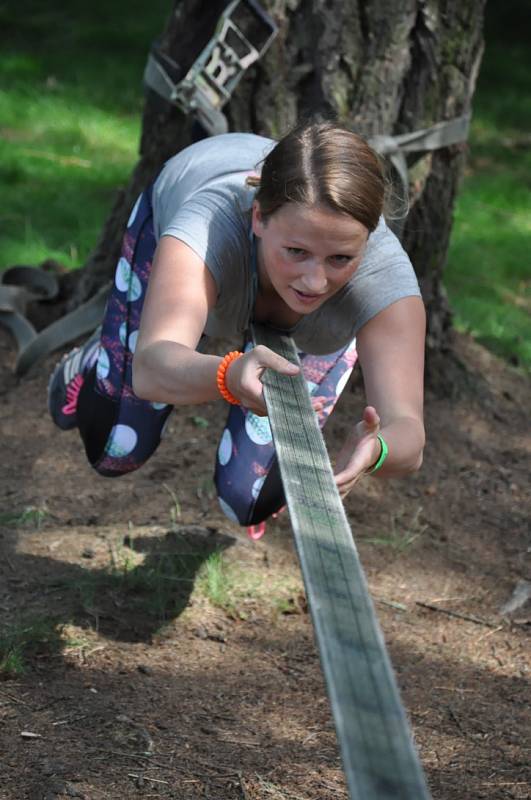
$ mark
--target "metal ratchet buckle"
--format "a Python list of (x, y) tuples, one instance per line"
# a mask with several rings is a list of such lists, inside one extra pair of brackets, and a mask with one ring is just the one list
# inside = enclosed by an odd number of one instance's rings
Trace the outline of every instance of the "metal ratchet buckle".
[(159, 54), (157, 58), (150, 54), (144, 77), (145, 83), (171, 102), (177, 105), (186, 113), (192, 113), (211, 136), (228, 131), (228, 123), (221, 109), (228, 102), (245, 71), (265, 53), (278, 32), (278, 27), (272, 19), (255, 0), (232, 0), (219, 19), (215, 33), (193, 64), (183, 79), (175, 84), (165, 68), (164, 59), (169, 65), (170, 59)]

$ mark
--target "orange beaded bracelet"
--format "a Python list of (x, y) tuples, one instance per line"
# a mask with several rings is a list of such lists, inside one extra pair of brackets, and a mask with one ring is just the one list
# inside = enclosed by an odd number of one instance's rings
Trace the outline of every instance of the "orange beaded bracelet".
[(228, 366), (244, 354), (238, 351), (230, 352), (223, 358), (218, 367), (216, 380), (218, 389), (222, 397), (228, 402), (235, 405), (239, 405), (240, 401), (230, 392), (226, 385), (226, 375)]

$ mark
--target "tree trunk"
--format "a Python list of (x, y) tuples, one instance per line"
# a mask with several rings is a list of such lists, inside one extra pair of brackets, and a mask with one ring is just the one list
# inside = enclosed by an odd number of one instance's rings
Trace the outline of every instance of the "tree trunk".
[[(231, 130), (250, 131), (278, 138), (303, 116), (336, 117), (365, 136), (407, 133), (469, 112), (482, 52), (482, 25), (485, 0), (347, 0), (261, 0), (279, 25), (279, 34), (265, 57), (244, 77), (226, 111)], [(410, 211), (403, 233), (403, 242), (415, 266), (427, 307), (429, 323), (428, 349), (439, 353), (447, 349), (451, 318), (441, 279), (447, 253), (454, 202), (467, 148), (464, 144), (447, 147), (427, 155), (407, 158), (410, 169)], [(92, 293), (101, 282), (112, 274), (125, 221), (138, 192), (168, 157), (191, 141), (191, 121), (149, 92), (144, 112), (140, 159), (125, 190), (121, 193), (104, 228), (101, 241), (86, 266), (76, 294), (76, 302)], [(178, 62), (190, 62), (209, 38), (226, 0), (177, 0), (162, 38), (162, 49)]]

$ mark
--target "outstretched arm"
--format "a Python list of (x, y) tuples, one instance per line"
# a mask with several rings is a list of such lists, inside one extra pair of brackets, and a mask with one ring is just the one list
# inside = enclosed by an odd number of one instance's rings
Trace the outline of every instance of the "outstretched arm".
[(417, 297), (407, 297), (396, 302), (379, 313), (360, 330), (357, 337), (357, 350), (363, 374), (367, 402), (362, 421), (358, 423), (338, 456), (335, 470), (337, 483), (341, 493), (345, 496), (359, 478), (377, 462), (382, 448), (376, 434), (380, 433), (388, 444), (389, 454), (376, 476), (389, 477), (402, 476), (417, 470), (421, 464), (425, 438), (423, 419), (423, 384), (424, 368), (425, 312), (422, 300)]
[[(155, 254), (142, 314), (139, 336), (133, 361), (133, 388), (138, 397), (152, 401), (181, 405), (211, 401), (220, 398), (216, 383), (216, 375), (221, 360), (219, 356), (200, 354), (195, 350), (204, 330), (209, 310), (217, 303), (217, 286), (205, 263), (188, 245), (171, 236), (163, 236), (160, 241)], [(267, 367), (288, 374), (296, 374), (300, 369), (265, 347), (257, 347), (232, 364), (227, 373), (227, 386), (235, 397), (257, 414), (266, 414), (260, 377)]]

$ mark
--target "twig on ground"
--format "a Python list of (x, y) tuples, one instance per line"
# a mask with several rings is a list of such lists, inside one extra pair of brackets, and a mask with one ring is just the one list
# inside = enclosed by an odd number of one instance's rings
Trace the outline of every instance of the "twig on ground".
[(484, 782), (479, 785), (484, 786), (525, 786), (529, 786), (529, 781), (509, 782), (502, 782), (490, 781), (488, 782)]
[(335, 796), (340, 795), (347, 797), (349, 793), (344, 789), (336, 785), (330, 783), (322, 779), (317, 782), (319, 786), (323, 786), (326, 790), (334, 792)]
[(33, 706), (3, 690), (0, 689), (0, 694), (1, 694), (8, 698), (13, 702), (24, 706), (32, 711), (39, 710), (34, 708)]
[(459, 612), (453, 611), (435, 606), (431, 604), (418, 601), (415, 604), (426, 609), (460, 619), (491, 628), (496, 628), (495, 624), (472, 615), (463, 614)]
[[(475, 594), (467, 596), (460, 595), (450, 596), (445, 596), (429, 598), (427, 602), (432, 603), (447, 602), (458, 601), (462, 603), (465, 602), (478, 600), (478, 595), (476, 592)], [(480, 596), (479, 599), (483, 599), (483, 596)]]
[(380, 604), (384, 605), (403, 612), (407, 612), (408, 608), (403, 604), (395, 601), (391, 601), (378, 597), (374, 597), (375, 601)]
[(57, 721), (51, 723), (53, 727), (54, 726), (60, 726), (65, 725), (72, 724), (81, 720), (85, 719), (90, 715), (86, 714), (85, 715)]
[(145, 775), (138, 775), (131, 773), (127, 773), (128, 777), (131, 777), (137, 779), (141, 778), (143, 780), (149, 781), (155, 783), (170, 785), (168, 781), (161, 780), (159, 779), (151, 778)]
[(444, 686), (446, 685), (434, 685), (432, 688), (436, 690), (455, 692), (464, 693), (477, 693), (478, 689), (471, 689), (459, 687), (452, 685)]
[(98, 752), (110, 755), (119, 756), (138, 761), (147, 762), (149, 766), (171, 771), (174, 770), (184, 774), (193, 775), (204, 781), (205, 775), (204, 768), (218, 770), (218, 772), (211, 772), (206, 774), (206, 777), (217, 780), (233, 780), (238, 774), (237, 770), (225, 768), (218, 764), (203, 762), (198, 759), (194, 759), (194, 764), (196, 763), (203, 768), (201, 772), (187, 766), (178, 766), (174, 763), (165, 764), (161, 762), (153, 760), (151, 756), (138, 753), (128, 753), (121, 751), (117, 751), (105, 748), (93, 748), (92, 752)]
[(281, 789), (275, 784), (262, 778), (257, 772), (256, 775), (261, 787), (267, 794), (272, 795), (277, 799), (284, 800), (306, 800), (308, 799), (301, 796)]
[(194, 762), (205, 768), (210, 769), (214, 768), (214, 769), (219, 771), (219, 773), (224, 773), (228, 776), (236, 776), (239, 774), (237, 770), (230, 768), (224, 767), (214, 762), (206, 762), (194, 756)]
[(62, 694), (61, 696), (56, 697), (41, 705), (34, 708), (33, 710), (36, 712), (40, 712), (46, 710), (55, 705), (62, 702), (66, 699)]
[(461, 724), (460, 720), (459, 719), (453, 710), (451, 706), (447, 706), (448, 711), (451, 718), (456, 725), (460, 732), (464, 735), (466, 735), (466, 732)]
[(492, 629), (492, 630), (482, 633), (475, 641), (476, 646), (480, 641), (504, 629), (504, 625), (500, 625), (497, 627)]
[(250, 798), (245, 786), (245, 784), (243, 776), (241, 772), (238, 772), (238, 776), (240, 787), (242, 794), (243, 800), (250, 800)]
[(225, 743), (238, 745), (242, 746), (259, 747), (261, 746), (259, 742), (253, 742), (249, 740), (232, 738), (224, 738), (220, 737), (218, 741)]
[(174, 765), (170, 766), (153, 760), (150, 756), (146, 756), (142, 754), (134, 753), (128, 753), (121, 751), (117, 751), (104, 748), (94, 748), (92, 752), (98, 752), (105, 753), (109, 755), (119, 756), (135, 760), (147, 761), (151, 766), (155, 766), (164, 769), (175, 769), (182, 772), (188, 772), (187, 769)]
[(15, 572), (15, 568), (13, 564), (7, 555), (4, 554), (4, 560), (5, 562), (13, 573)]
[(303, 675), (305, 674), (305, 670), (299, 667), (295, 666), (291, 663), (286, 663), (280, 662), (280, 660), (269, 654), (270, 661), (275, 665), (275, 667), (285, 674), (294, 673), (298, 674)]

